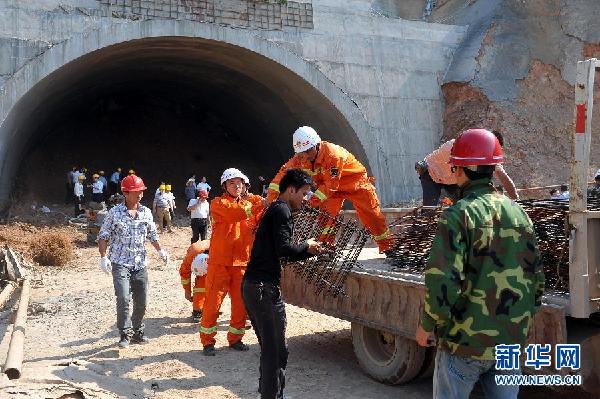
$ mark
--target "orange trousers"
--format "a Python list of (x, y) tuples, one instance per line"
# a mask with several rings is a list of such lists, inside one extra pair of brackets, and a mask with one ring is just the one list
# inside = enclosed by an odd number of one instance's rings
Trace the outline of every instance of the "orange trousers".
[[(368, 181), (359, 182), (354, 190), (344, 191), (338, 191), (324, 201), (319, 207), (329, 215), (334, 216), (338, 215), (345, 199), (351, 201), (357, 213), (359, 219), (373, 237), (379, 248), (380, 252), (386, 251), (392, 248), (393, 244), (390, 232), (387, 226), (384, 215), (382, 214), (379, 201), (375, 191), (375, 187)], [(320, 240), (328, 243), (334, 237), (328, 237), (329, 227), (327, 226), (322, 233)]]
[(200, 339), (203, 346), (214, 345), (216, 341), (214, 338), (217, 332), (217, 320), (220, 308), (225, 295), (229, 292), (231, 303), (231, 318), (227, 338), (230, 346), (242, 339), (245, 332), (245, 328), (247, 316), (241, 292), (241, 285), (246, 267), (238, 266), (209, 265), (208, 272), (206, 278), (206, 288), (207, 292), (200, 327)]
[(205, 302), (206, 296), (206, 275), (204, 276), (196, 276), (194, 281), (194, 285), (192, 289), (193, 299), (192, 306), (193, 304), (193, 310), (197, 311), (198, 310), (203, 310), (203, 306)]

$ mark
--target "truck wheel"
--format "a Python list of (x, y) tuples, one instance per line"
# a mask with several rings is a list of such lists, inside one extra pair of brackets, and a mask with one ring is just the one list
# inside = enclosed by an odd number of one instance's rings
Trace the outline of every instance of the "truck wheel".
[(353, 322), (351, 327), (353, 347), (359, 363), (365, 372), (374, 379), (383, 383), (393, 385), (406, 383), (415, 378), (423, 366), (426, 350), (418, 345), (416, 341), (381, 331)]

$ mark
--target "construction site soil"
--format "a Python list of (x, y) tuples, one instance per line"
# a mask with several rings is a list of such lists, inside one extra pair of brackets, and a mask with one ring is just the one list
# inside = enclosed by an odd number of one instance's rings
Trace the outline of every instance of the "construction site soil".
[[(217, 357), (207, 358), (201, 355), (197, 324), (191, 323), (191, 304), (184, 299), (177, 269), (187, 249), (191, 232), (184, 217), (179, 219), (173, 233), (161, 235), (160, 241), (172, 257), (171, 266), (161, 267), (157, 253), (149, 246), (150, 299), (146, 315), (147, 332), (151, 340), (147, 345), (135, 345), (123, 350), (118, 350), (114, 299), (112, 279), (99, 270), (99, 256), (96, 246), (87, 244), (84, 231), (75, 226), (69, 226), (65, 215), (71, 208), (53, 208), (56, 212), (43, 214), (23, 205), (18, 212), (13, 210), (10, 222), (0, 226), (0, 244), (7, 244), (22, 252), (31, 261), (31, 245), (43, 231), (59, 231), (69, 235), (75, 247), (74, 259), (62, 268), (34, 264), (31, 268), (32, 290), (26, 334), (24, 367), (21, 379), (9, 381), (3, 373), (0, 379), (0, 397), (5, 398), (220, 398), (257, 398), (258, 367), (260, 350), (253, 331), (249, 330), (244, 340), (251, 347), (248, 353), (229, 351), (225, 337), (230, 313), (228, 299), (223, 303), (217, 338)], [(354, 356), (351, 340), (350, 323), (287, 304), (288, 325), (287, 333), (290, 356), (287, 371), (286, 391), (294, 399), (371, 398), (391, 398), (395, 397), (430, 398), (432, 393), (431, 378), (416, 381), (404, 386), (389, 386), (378, 383), (363, 374)], [(0, 359), (6, 354), (12, 329), (11, 310), (17, 306), (14, 297), (0, 314)], [(523, 399), (549, 397), (549, 390), (529, 389), (522, 392)], [(552, 392), (552, 398), (570, 397)], [(484, 397), (479, 389), (472, 397)]]

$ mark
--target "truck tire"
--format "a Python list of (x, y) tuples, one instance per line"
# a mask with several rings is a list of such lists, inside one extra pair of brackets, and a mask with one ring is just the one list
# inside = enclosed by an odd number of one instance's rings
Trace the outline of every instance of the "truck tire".
[(351, 322), (352, 340), (355, 354), (363, 370), (372, 378), (383, 383), (393, 385), (407, 383), (417, 376), (422, 369), (425, 357), (426, 349), (418, 345), (416, 341), (368, 327), (358, 323)]

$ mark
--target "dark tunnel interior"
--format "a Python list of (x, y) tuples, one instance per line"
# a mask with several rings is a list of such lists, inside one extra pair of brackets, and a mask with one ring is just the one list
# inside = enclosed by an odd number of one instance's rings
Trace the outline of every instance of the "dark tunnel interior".
[(108, 177), (117, 166), (135, 170), (153, 191), (162, 180), (171, 184), (176, 197), (183, 199), (184, 183), (191, 173), (206, 177), (218, 194), (220, 174), (226, 167), (238, 167), (250, 177), (256, 193), (259, 174), (269, 179), (292, 154), (291, 136), (295, 128), (305, 124), (315, 127), (324, 139), (341, 143), (365, 162), (364, 153), (354, 132), (340, 112), (316, 89), (291, 71), (269, 59), (251, 51), (219, 42), (187, 38), (159, 38), (127, 42), (90, 53), (62, 67), (34, 87), (20, 103), (12, 120), (16, 131), (13, 156), (19, 159), (14, 191), (18, 198), (54, 203), (62, 201), (65, 196), (66, 173), (73, 166), (84, 166), (93, 172), (104, 170)]

